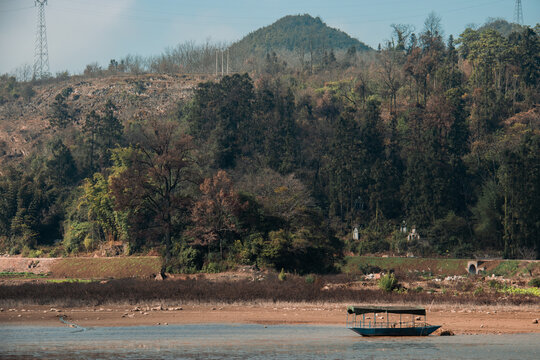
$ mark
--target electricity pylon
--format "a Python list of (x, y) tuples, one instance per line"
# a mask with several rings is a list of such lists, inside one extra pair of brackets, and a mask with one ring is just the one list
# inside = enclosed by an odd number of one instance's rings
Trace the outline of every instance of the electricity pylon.
[(35, 0), (35, 4), (38, 8), (37, 26), (35, 47), (34, 60), (34, 79), (41, 79), (49, 75), (49, 66), (48, 49), (46, 32), (45, 13), (45, 5), (47, 4), (47, 0)]
[(520, 25), (523, 25), (523, 16), (521, 0), (517, 0), (515, 1), (514, 18), (515, 22)]

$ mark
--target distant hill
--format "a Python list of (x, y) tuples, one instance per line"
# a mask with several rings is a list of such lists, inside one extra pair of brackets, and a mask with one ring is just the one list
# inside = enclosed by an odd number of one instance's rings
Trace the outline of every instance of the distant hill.
[(283, 50), (294, 51), (300, 49), (305, 49), (305, 51), (323, 49), (347, 49), (353, 46), (359, 51), (370, 50), (370, 47), (340, 30), (329, 27), (318, 17), (315, 18), (307, 14), (302, 15), (293, 15), (285, 16), (269, 26), (263, 27), (249, 34), (242, 39), (231, 46), (231, 51), (247, 53), (265, 53)]
[(504, 19), (498, 18), (490, 19), (483, 25), (478, 30), (484, 30), (491, 29), (499, 32), (502, 36), (507, 37), (513, 32), (518, 32), (523, 30), (524, 28), (523, 26), (518, 24), (509, 22)]

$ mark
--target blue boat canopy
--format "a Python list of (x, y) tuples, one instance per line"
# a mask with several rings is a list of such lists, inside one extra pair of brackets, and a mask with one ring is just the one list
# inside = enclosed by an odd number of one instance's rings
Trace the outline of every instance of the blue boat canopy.
[(347, 311), (349, 314), (353, 314), (360, 315), (368, 313), (386, 313), (403, 314), (422, 315), (426, 315), (426, 312), (424, 308), (410, 307), (399, 307), (395, 306), (381, 307), (374, 307), (352, 306), (348, 306)]

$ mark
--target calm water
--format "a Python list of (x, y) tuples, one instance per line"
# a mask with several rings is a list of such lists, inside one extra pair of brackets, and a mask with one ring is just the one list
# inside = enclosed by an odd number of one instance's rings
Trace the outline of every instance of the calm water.
[(0, 327), (0, 359), (28, 358), (55, 359), (233, 359), (383, 359), (540, 359), (540, 334), (506, 335), (468, 335), (449, 337), (395, 338), (363, 338), (342, 327), (322, 326), (278, 326), (205, 324), (199, 325), (141, 327), (104, 327), (84, 329), (74, 329), (66, 327), (24, 327), (20, 326)]

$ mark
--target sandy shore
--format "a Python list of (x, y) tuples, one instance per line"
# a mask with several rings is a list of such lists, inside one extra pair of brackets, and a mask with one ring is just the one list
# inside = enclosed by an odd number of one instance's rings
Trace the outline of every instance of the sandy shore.
[[(122, 305), (75, 308), (52, 308), (48, 306), (32, 306), (4, 308), (0, 312), (0, 326), (11, 325), (70, 326), (60, 321), (60, 317), (69, 322), (83, 327), (104, 326), (162, 326), (184, 324), (219, 323), (242, 323), (272, 325), (280, 324), (345, 325), (346, 315), (346, 304), (282, 304), (232, 305), (178, 305), (168, 306), (156, 304), (135, 306), (131, 305)], [(533, 321), (540, 318), (540, 308), (536, 306), (450, 306), (434, 305), (428, 312), (428, 323), (442, 325), (442, 330), (450, 330), (456, 334), (497, 334), (520, 333), (540, 333), (540, 324)]]

